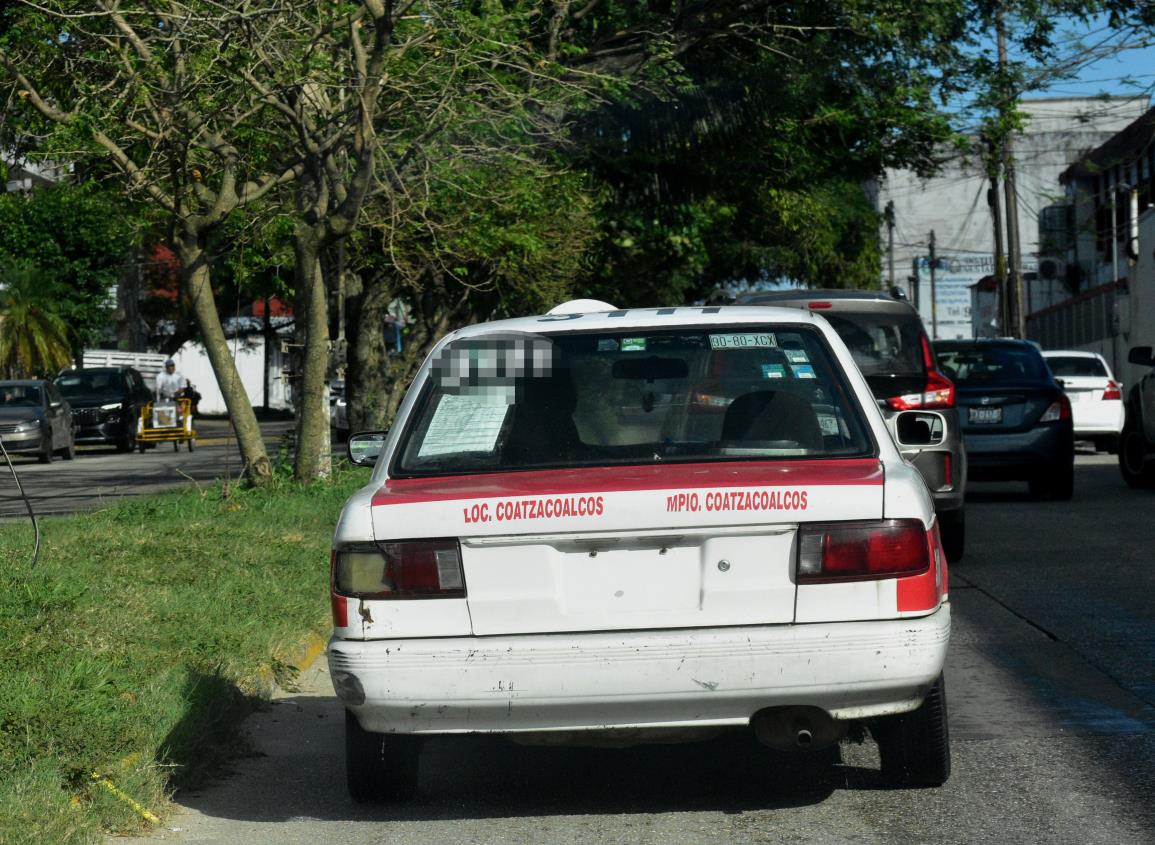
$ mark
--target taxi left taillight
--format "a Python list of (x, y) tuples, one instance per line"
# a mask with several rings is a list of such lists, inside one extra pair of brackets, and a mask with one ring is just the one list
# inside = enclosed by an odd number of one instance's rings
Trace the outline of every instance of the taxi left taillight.
[(341, 544), (332, 550), (332, 587), (335, 594), (348, 597), (379, 600), (465, 597), (466, 590), (459, 543), (456, 539), (443, 538), (372, 543)]
[(800, 583), (819, 583), (824, 582), (907, 577), (927, 572), (931, 563), (931, 548), (928, 544), (927, 530), (921, 521), (914, 519), (893, 519), (874, 522), (858, 522), (803, 525), (799, 532), (798, 579)]

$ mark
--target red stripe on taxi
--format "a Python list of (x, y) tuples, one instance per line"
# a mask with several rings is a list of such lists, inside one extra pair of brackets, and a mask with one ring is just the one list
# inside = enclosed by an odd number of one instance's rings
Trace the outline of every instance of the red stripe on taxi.
[(812, 486), (882, 486), (884, 478), (881, 462), (875, 458), (785, 462), (739, 462), (579, 468), (566, 470), (544, 470), (414, 479), (388, 479), (372, 499), (373, 506), (455, 500), (606, 492), (743, 487)]

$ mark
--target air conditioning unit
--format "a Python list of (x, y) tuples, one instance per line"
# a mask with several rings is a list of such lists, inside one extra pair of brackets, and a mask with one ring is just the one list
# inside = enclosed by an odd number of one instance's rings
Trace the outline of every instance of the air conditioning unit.
[(1065, 282), (1066, 278), (1067, 264), (1065, 260), (1057, 257), (1040, 257), (1038, 260), (1038, 278), (1042, 280), (1051, 281)]

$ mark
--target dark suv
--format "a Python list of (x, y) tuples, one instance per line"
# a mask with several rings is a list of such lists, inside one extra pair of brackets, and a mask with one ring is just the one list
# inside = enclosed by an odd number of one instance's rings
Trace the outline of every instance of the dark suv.
[(892, 431), (898, 412), (910, 410), (932, 410), (944, 417), (945, 437), (939, 445), (928, 447), (902, 447), (902, 455), (920, 471), (933, 495), (944, 548), (950, 561), (961, 559), (965, 545), (965, 522), (964, 499), (967, 474), (967, 460), (956, 405), (955, 386), (938, 367), (930, 340), (915, 308), (906, 301), (879, 291), (847, 290), (793, 289), (748, 293), (738, 297), (735, 304), (804, 308), (827, 319), (843, 340), (870, 387)]
[(78, 444), (113, 444), (119, 452), (129, 451), (135, 446), (138, 423), (142, 407), (152, 400), (152, 394), (140, 373), (132, 367), (102, 367), (66, 371), (56, 378), (55, 384), (71, 405)]

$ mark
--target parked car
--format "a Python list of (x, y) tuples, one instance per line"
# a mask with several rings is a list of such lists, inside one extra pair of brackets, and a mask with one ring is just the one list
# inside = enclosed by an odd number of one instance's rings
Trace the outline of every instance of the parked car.
[(347, 400), (345, 394), (345, 383), (342, 379), (330, 383), (330, 426), (338, 440), (343, 441), (347, 439), (349, 434), (349, 428), (347, 408)]
[[(1125, 408), (1125, 420), (1119, 446), (1119, 464), (1121, 473), (1127, 484), (1133, 487), (1155, 487), (1155, 369), (1149, 369), (1138, 382), (1128, 390)], [(1140, 346), (1129, 349), (1128, 362), (1142, 366), (1155, 367), (1155, 354), (1151, 346)]]
[(5, 450), (11, 453), (35, 452), (42, 463), (50, 463), (56, 454), (71, 461), (75, 454), (75, 443), (73, 437), (73, 415), (69, 404), (51, 383), (43, 380), (0, 380), (0, 434)]
[[(346, 710), (346, 774), (355, 801), (398, 801), (413, 792), (423, 738), (439, 735), (494, 732), (554, 745), (670, 741), (748, 727), (771, 747), (801, 751), (835, 747), (851, 725), (865, 725), (878, 743), (883, 774), (896, 785), (937, 787), (950, 775), (950, 747), (942, 673), (951, 625), (946, 566), (930, 491), (900, 449), (845, 344), (826, 321), (798, 309), (745, 307), (620, 310), (589, 301), (566, 304), (545, 315), (466, 327), (440, 341), (418, 373), (389, 432), (354, 433), (347, 448), (355, 463), (375, 466), (370, 481), (346, 503), (336, 525), (331, 566), (333, 632), (327, 653), (335, 689)], [(943, 438), (942, 411), (901, 411), (895, 421), (900, 443)], [(732, 401), (706, 426), (694, 399), (705, 384)], [(764, 357), (758, 380), (747, 386), (743, 371), (757, 353)], [(741, 360), (734, 369), (713, 364), (730, 354)], [(729, 371), (746, 391), (734, 396)]]
[(1053, 350), (1042, 353), (1051, 371), (1071, 401), (1075, 438), (1093, 442), (1097, 450), (1115, 453), (1124, 423), (1124, 408), (1121, 385), (1115, 379), (1105, 359), (1097, 353), (1073, 350)]
[(1074, 472), (1074, 433), (1070, 400), (1054, 378), (1037, 346), (1029, 341), (1007, 339), (941, 341), (935, 345), (939, 366), (957, 386), (958, 400), (971, 475), (974, 480), (1027, 480), (1032, 496), (1068, 500), (1073, 496)]
[(121, 452), (132, 450), (136, 442), (141, 409), (153, 399), (152, 393), (141, 374), (135, 368), (122, 366), (69, 370), (62, 373), (55, 379), (55, 385), (72, 406), (74, 420), (77, 427), (76, 442), (82, 444), (112, 444)]
[(920, 409), (941, 412), (946, 434), (940, 444), (930, 447), (905, 447), (902, 454), (919, 469), (934, 497), (943, 541), (949, 561), (961, 560), (965, 549), (965, 493), (968, 469), (967, 456), (959, 422), (954, 385), (937, 367), (930, 339), (916, 310), (907, 301), (879, 291), (794, 289), (743, 294), (735, 302), (740, 305), (768, 305), (804, 308), (827, 319), (849, 348), (893, 431), (897, 416), (904, 410)]

